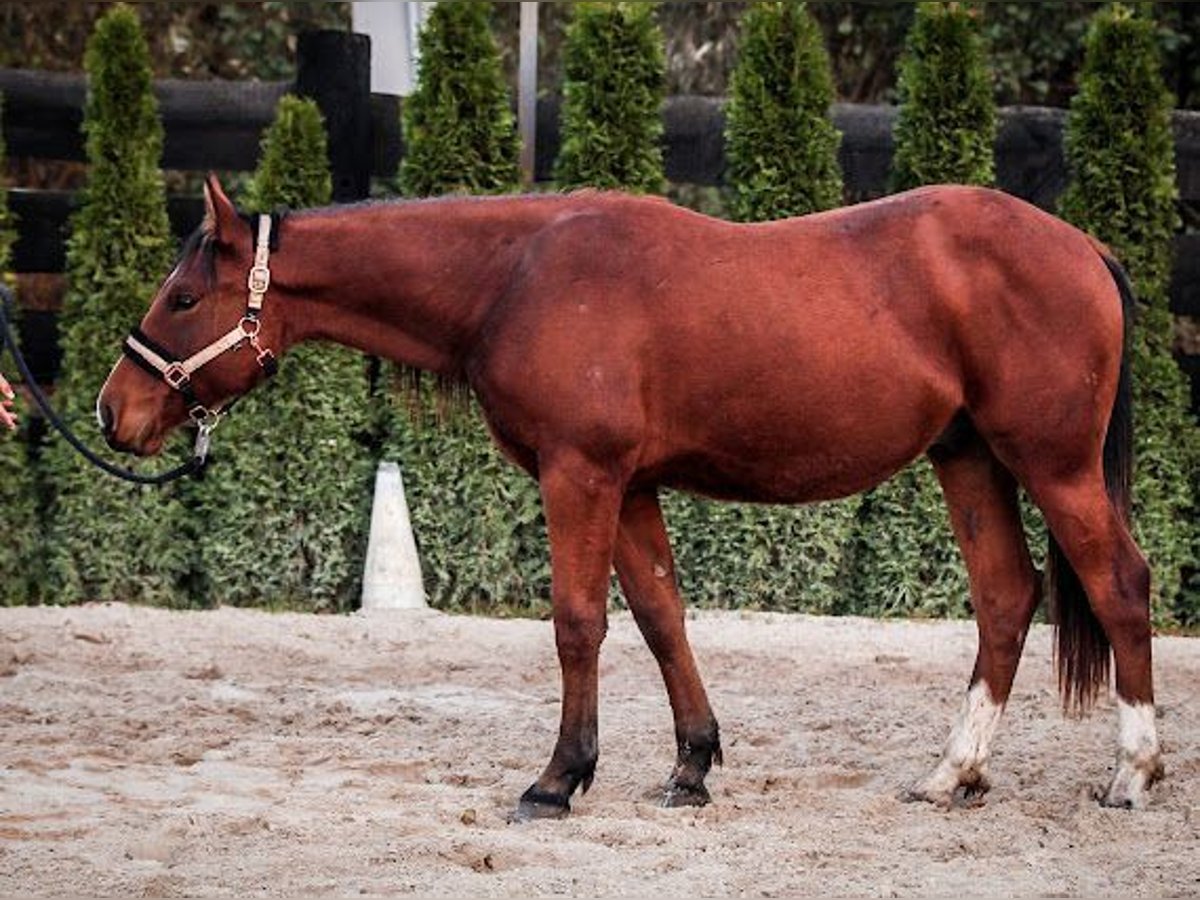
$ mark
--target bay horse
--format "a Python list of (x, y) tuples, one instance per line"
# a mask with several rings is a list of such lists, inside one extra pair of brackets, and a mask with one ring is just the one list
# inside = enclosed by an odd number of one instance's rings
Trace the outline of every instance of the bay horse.
[(945, 806), (988, 789), (988, 754), (1042, 590), (1022, 529), (1016, 491), (1021, 485), (1044, 514), (1052, 537), (1047, 588), (1057, 620), (1057, 668), (1064, 706), (1086, 709), (1107, 685), (1113, 658), (1119, 727), (1115, 775), (1100, 800), (1110, 806), (1141, 807), (1162, 769), (1153, 705), (1148, 567), (1129, 533), (1130, 393), (1126, 344), (1133, 297), (1123, 270), (1100, 243), (1044, 211), (995, 190), (949, 186), (928, 187), (852, 207), (769, 223), (733, 225), (654, 199), (611, 193), (435, 199), (325, 208), (272, 220), (243, 218), (213, 176), (207, 178), (205, 220), (160, 288), (98, 396), (97, 415), (110, 446), (144, 456), (159, 452), (169, 431), (191, 419), (205, 424), (272, 371), (276, 357), (301, 340), (337, 342), (469, 386), (501, 451), (539, 482), (551, 548), (553, 625), (562, 678), (561, 725), (548, 765), (519, 801), (517, 818), (566, 815), (573, 792), (591, 784), (597, 761), (598, 653), (606, 631), (607, 585), (613, 567), (633, 615), (661, 669), (674, 719), (678, 757), (662, 794), (666, 806), (707, 803), (705, 776), (722, 755), (718, 727), (690, 648), (658, 491), (663, 486), (728, 500), (795, 504), (842, 497), (877, 485), (924, 452), (933, 462), (969, 574), (979, 642), (974, 671), (939, 764), (907, 796)]

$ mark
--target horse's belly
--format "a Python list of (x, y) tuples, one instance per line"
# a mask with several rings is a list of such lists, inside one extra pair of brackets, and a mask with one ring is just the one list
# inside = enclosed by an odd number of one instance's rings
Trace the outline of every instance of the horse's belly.
[(799, 402), (768, 393), (734, 403), (711, 404), (700, 413), (675, 422), (658, 455), (656, 478), (661, 484), (722, 499), (783, 503), (811, 502), (847, 496), (868, 489), (892, 476), (924, 451), (937, 438), (962, 404), (956, 392), (925, 380), (869, 396), (852, 391), (839, 397), (817, 393)]

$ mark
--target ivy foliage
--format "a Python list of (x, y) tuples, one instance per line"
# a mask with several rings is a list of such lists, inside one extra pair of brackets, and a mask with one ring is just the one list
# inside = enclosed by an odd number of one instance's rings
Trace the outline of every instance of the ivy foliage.
[(664, 98), (666, 65), (663, 37), (653, 17), (653, 4), (628, 2), (574, 4), (563, 47), (564, 79), (561, 136), (562, 142), (555, 166), (555, 179), (561, 188), (591, 187), (660, 194), (666, 187), (661, 144), (663, 129), (661, 109)]
[[(357, 604), (369, 516), (371, 457), (362, 440), (368, 430), (369, 390), (364, 357), (346, 348), (312, 344), (295, 347), (281, 362), (279, 373), (242, 400), (219, 431), (211, 467), (190, 496), (197, 518), (205, 523), (198, 540), (206, 603), (331, 611), (347, 610)], [(260, 162), (248, 192), (247, 208), (255, 213), (327, 205), (332, 193), (324, 124), (315, 102), (290, 95), (280, 101), (274, 121), (263, 137)], [(285, 219), (278, 255), (289, 253)], [(271, 316), (271, 296), (268, 292), (263, 315)]]
[(1182, 579), (1197, 563), (1196, 485), (1200, 475), (1200, 437), (1189, 415), (1186, 382), (1171, 356), (1171, 320), (1167, 299), (1173, 236), (1179, 225), (1173, 133), (1170, 118), (1173, 101), (1162, 80), (1154, 22), (1123, 5), (1114, 4), (1096, 13), (1088, 32), (1078, 93), (1071, 103), (1064, 134), (1064, 148), (1072, 179), (1060, 202), (1063, 216), (1108, 244), (1131, 275), (1138, 299), (1132, 347), (1135, 429), (1134, 532), (1153, 569), (1154, 612), (1159, 622), (1195, 622), (1200, 619), (1200, 596), (1183, 592)]
[[(842, 201), (842, 183), (836, 155), (840, 137), (827, 117), (834, 90), (820, 32), (803, 3), (773, 2), (753, 5), (743, 19), (744, 36), (734, 74), (726, 135), (735, 218), (748, 221), (802, 214), (836, 206)], [(795, 507), (721, 503), (673, 492), (666, 497), (664, 508), (683, 592), (690, 601), (706, 605), (832, 612), (845, 611), (846, 597), (842, 582), (843, 552), (858, 503), (857, 499)]]
[[(40, 560), (37, 551), (40, 545), (40, 524), (37, 512), (36, 490), (33, 471), (30, 465), (26, 430), (28, 421), (18, 401), (17, 408), (22, 420), (20, 430), (12, 436), (0, 431), (0, 529), (5, 538), (0, 543), (0, 605), (15, 605), (29, 602), (36, 597)], [(8, 209), (5, 185), (0, 180), (0, 282), (11, 288), (11, 284), (5, 276), (11, 263), (11, 249), (15, 239), (15, 227)], [(16, 370), (11, 357), (0, 338), (0, 372), (8, 376), (11, 382)], [(0, 127), (0, 173), (5, 169), (5, 147)], [(2, 119), (3, 106), (0, 101), (0, 123)], [(9, 322), (15, 330), (16, 322)]]
[(390, 424), (383, 456), (400, 464), (428, 599), (435, 607), (460, 611), (541, 615), (549, 613), (550, 569), (545, 524), (537, 482), (502, 457), (490, 439), (477, 407), (443, 416), (435, 412), (441, 399), (435, 396), (436, 388), (426, 380), (414, 405), (412, 396), (392, 390), (382, 397)]
[(518, 137), (498, 50), (489, 27), (490, 4), (476, 0), (434, 5), (419, 38), (421, 61), (417, 90), (405, 100), (402, 113), (405, 154), (400, 167), (399, 188), (405, 196), (420, 197), (451, 193), (504, 193), (515, 189), (519, 182)]
[(791, 0), (774, 0), (753, 5), (744, 15), (742, 42), (733, 76), (726, 123), (727, 180), (733, 189), (732, 212), (738, 221), (761, 221), (805, 214), (841, 205), (843, 198), (843, 181), (837, 158), (841, 137), (829, 117), (834, 95), (829, 61), (821, 32), (805, 4)]
[(980, 32), (980, 12), (961, 3), (926, 2), (919, 4), (900, 64), (899, 85), (900, 102), (894, 136), (896, 144), (893, 175), (894, 189), (902, 190), (926, 184), (951, 183), (991, 186), (995, 180), (994, 144), (996, 132), (996, 111), (985, 51)]
[[(67, 292), (60, 321), (63, 374), (55, 394), (58, 410), (78, 433), (95, 434), (94, 401), (119, 351), (123, 337), (141, 317), (172, 260), (173, 250), (160, 165), (163, 135), (152, 90), (149, 56), (135, 10), (121, 4), (109, 10), (98, 22), (84, 59), (89, 83), (84, 122), (89, 173), (80, 208), (73, 219), (67, 254)], [(49, 528), (47, 601), (68, 603), (93, 599), (178, 605), (194, 568), (194, 546), (177, 484), (162, 488), (139, 487), (98, 475), (57, 435), (42, 456), (52, 493)], [(129, 458), (113, 456), (114, 460), (128, 465)]]
[[(995, 108), (976, 13), (959, 3), (920, 3), (899, 63), (901, 103), (895, 133), (894, 184), (899, 189), (934, 183), (992, 184), (994, 177)], [(864, 495), (846, 552), (847, 590), (862, 611), (877, 614), (963, 615), (969, 611), (967, 577), (950, 524), (947, 508), (931, 465), (923, 458)]]
[[(429, 602), (442, 609), (525, 612), (545, 611), (549, 592), (549, 562), (537, 483), (503, 459), (493, 446), (476, 408), (445, 410), (446, 398), (431, 378), (387, 364), (379, 381), (375, 427), (381, 434), (382, 458), (400, 464)], [(498, 193), (515, 189), (519, 181), (514, 124), (488, 25), (487, 3), (438, 3), (421, 36), (422, 60), (417, 90), (404, 109), (409, 155), (402, 167), (401, 188), (407, 196), (419, 197), (449, 192)]]
[(853, 597), (844, 590), (843, 552), (854, 521), (858, 499), (791, 507), (714, 502), (678, 493), (668, 493), (663, 506), (683, 595), (688, 601), (705, 606), (834, 614), (864, 614)]

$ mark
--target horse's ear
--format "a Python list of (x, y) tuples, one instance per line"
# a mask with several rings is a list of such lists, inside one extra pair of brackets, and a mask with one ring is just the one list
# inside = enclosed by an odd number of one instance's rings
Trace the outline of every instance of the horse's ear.
[(234, 237), (239, 220), (236, 208), (224, 191), (216, 175), (210, 172), (206, 177), (204, 186), (205, 214), (201, 229), (219, 242), (230, 242)]

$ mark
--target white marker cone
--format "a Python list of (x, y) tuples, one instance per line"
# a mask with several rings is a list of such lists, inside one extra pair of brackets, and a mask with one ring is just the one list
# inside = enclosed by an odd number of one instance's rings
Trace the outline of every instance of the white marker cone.
[(399, 466), (392, 462), (381, 462), (377, 470), (369, 536), (362, 587), (361, 608), (365, 610), (422, 609), (426, 606), (421, 569)]

